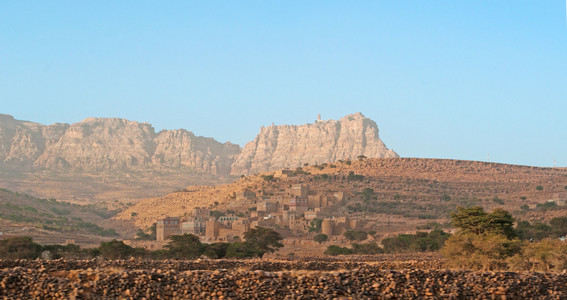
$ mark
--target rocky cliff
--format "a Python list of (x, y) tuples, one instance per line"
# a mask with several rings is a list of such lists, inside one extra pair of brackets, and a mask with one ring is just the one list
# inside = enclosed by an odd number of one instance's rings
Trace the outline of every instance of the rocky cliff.
[(0, 114), (0, 167), (24, 170), (48, 169), (63, 170), (69, 169), (90, 172), (121, 170), (141, 170), (172, 169), (187, 167), (202, 172), (219, 175), (240, 175), (301, 166), (305, 163), (314, 164), (354, 158), (361, 155), (371, 158), (397, 157), (396, 153), (386, 147), (379, 137), (376, 123), (357, 112), (338, 120), (318, 121), (313, 124), (272, 126), (262, 128), (258, 136), (242, 150), (238, 145), (228, 143), (222, 144), (211, 138), (199, 137), (186, 130), (165, 130), (156, 133), (150, 124), (115, 118), (89, 118), (74, 124), (55, 124), (47, 126), (36, 123), (16, 120), (12, 116)]
[(71, 169), (85, 171), (139, 170), (188, 167), (200, 171), (214, 174), (229, 175), (233, 156), (241, 152), (240, 146), (229, 143), (222, 144), (211, 138), (198, 137), (186, 130), (166, 130), (156, 133), (152, 125), (115, 118), (89, 118), (76, 124), (55, 124), (47, 126), (36, 123), (16, 120), (10, 115), (0, 115), (0, 165), (5, 168), (32, 169)]
[(365, 117), (360, 112), (344, 117), (338, 121), (334, 120), (324, 121), (318, 120), (314, 124), (298, 125), (287, 125), (263, 127), (255, 139), (247, 144), (240, 155), (236, 156), (231, 172), (236, 175), (243, 174), (248, 174), (288, 168), (295, 168), (307, 163), (311, 164), (329, 162), (334, 162), (338, 160), (355, 159), (361, 155), (371, 158), (386, 158), (399, 157), (394, 151), (388, 149), (380, 139), (378, 128), (375, 122)]

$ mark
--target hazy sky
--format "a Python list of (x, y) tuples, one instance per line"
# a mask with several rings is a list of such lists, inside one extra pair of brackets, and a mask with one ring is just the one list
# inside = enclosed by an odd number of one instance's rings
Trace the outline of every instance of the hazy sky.
[(567, 27), (565, 1), (477, 1), (135, 1), (0, 1), (0, 112), (45, 124), (60, 122), (73, 123), (89, 117), (119, 117), (153, 124), (156, 130), (185, 128), (196, 134), (243, 145), (257, 134), (260, 127), (271, 124), (301, 124), (313, 122), (319, 112), (324, 119), (337, 118), (359, 111), (377, 122), (383, 142), (402, 156), (486, 160), (490, 152), (490, 161), (541, 166), (567, 166)]

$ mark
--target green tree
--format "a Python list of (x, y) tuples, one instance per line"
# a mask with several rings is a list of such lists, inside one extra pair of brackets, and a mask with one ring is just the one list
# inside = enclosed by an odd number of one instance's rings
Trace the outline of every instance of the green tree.
[(35, 259), (40, 255), (42, 248), (40, 245), (33, 243), (32, 239), (31, 237), (19, 236), (21, 237), (16, 237), (0, 240), (0, 258), (7, 259)]
[(494, 209), (492, 213), (485, 212), (483, 208), (478, 206), (468, 208), (458, 207), (457, 212), (451, 213), (452, 224), (456, 227), (463, 233), (481, 234), (486, 233), (499, 233), (503, 234), (509, 238), (511, 238), (515, 236), (513, 225), (514, 223), (514, 219), (508, 211), (499, 208)]
[(134, 248), (128, 245), (124, 244), (124, 242), (113, 239), (112, 241), (106, 242), (101, 242), (99, 248), (99, 252), (102, 257), (109, 259), (122, 259), (127, 258), (133, 256), (136, 252)]
[(184, 234), (182, 235), (174, 235), (170, 236), (171, 241), (165, 246), (169, 257), (176, 259), (189, 259), (199, 257), (202, 253), (204, 249), (204, 245), (200, 242), (199, 237), (192, 234)]
[(546, 239), (536, 243), (529, 243), (525, 248), (522, 255), (530, 267), (531, 271), (539, 271), (550, 272), (551, 270), (560, 271), (567, 269), (567, 246), (564, 242), (557, 240)]
[(531, 224), (527, 221), (519, 221), (516, 227), (516, 232), (519, 238), (522, 240), (538, 241), (550, 236), (552, 231), (551, 227), (545, 224), (541, 223), (537, 223)]
[(266, 252), (274, 252), (284, 246), (280, 242), (283, 238), (279, 233), (274, 230), (267, 228), (259, 227), (255, 227), (257, 228), (251, 229), (244, 234), (244, 238), (247, 243), (257, 250), (259, 254), (258, 256), (262, 257)]
[(552, 234), (555, 237), (561, 237), (567, 235), (567, 217), (556, 217), (552, 219), (551, 219), (550, 223)]
[(516, 232), (513, 227), (514, 219), (509, 212), (502, 209), (496, 209), (491, 213), (487, 213), (480, 207), (463, 208), (459, 206), (458, 211), (452, 214), (452, 224), (460, 230), (448, 239), (441, 251), (446, 259), (448, 266), (478, 270), (495, 270), (506, 269), (509, 261), (521, 253), (523, 242), (518, 239), (514, 239), (516, 236)]
[(491, 270), (501, 270), (507, 268), (506, 260), (521, 252), (522, 242), (519, 240), (511, 240), (503, 234), (495, 233), (489, 233), (475, 234), (468, 232), (469, 233), (456, 234), (452, 236), (445, 242), (445, 246), (440, 251), (446, 259), (446, 263), (452, 267), (486, 271)]
[(396, 237), (390, 237), (383, 240), (382, 242), (385, 252), (389, 253), (410, 252), (418, 252), (437, 251), (442, 247), (450, 235), (439, 228), (428, 233), (426, 232), (418, 232), (415, 234), (400, 234)]
[(410, 244), (411, 242), (407, 234), (400, 234), (396, 237), (389, 237), (382, 240), (382, 244), (384, 248), (385, 252), (390, 253), (403, 252), (409, 249)]
[(348, 248), (335, 245), (329, 245), (324, 253), (326, 255), (336, 256), (337, 255), (345, 255), (352, 254), (352, 250)]
[(308, 227), (308, 231), (311, 232), (319, 232), (321, 231), (321, 227), (322, 221), (321, 219), (314, 218), (310, 223)]
[(509, 212), (505, 210), (500, 208), (495, 208), (488, 216), (487, 232), (503, 233), (507, 238), (513, 238), (517, 236), (514, 229), (514, 223), (515, 221), (513, 217)]
[(229, 243), (225, 243), (219, 242), (217, 243), (209, 244), (205, 244), (204, 247), (203, 255), (207, 256), (207, 257), (215, 259), (218, 258), (222, 258), (226, 256), (227, 250), (230, 245)]
[(344, 234), (345, 238), (346, 238), (350, 241), (362, 241), (367, 239), (368, 238), (368, 234), (367, 233), (363, 231), (347, 230)]
[(378, 246), (379, 245), (375, 242), (371, 242), (367, 243), (361, 243), (363, 244), (353, 243), (352, 246), (352, 252), (356, 254), (368, 254), (366, 255), (379, 254), (384, 253), (384, 250)]
[(153, 240), (150, 238), (152, 238), (150, 234), (146, 233), (141, 230), (139, 230), (136, 234), (135, 238), (133, 239), (138, 240)]
[(328, 240), (328, 236), (325, 234), (319, 234), (314, 237), (314, 241), (319, 242), (317, 243), (321, 243), (324, 242)]
[(257, 256), (261, 256), (265, 253), (260, 253), (260, 251), (247, 242), (232, 242), (227, 248), (226, 253), (226, 257), (233, 258), (245, 258)]

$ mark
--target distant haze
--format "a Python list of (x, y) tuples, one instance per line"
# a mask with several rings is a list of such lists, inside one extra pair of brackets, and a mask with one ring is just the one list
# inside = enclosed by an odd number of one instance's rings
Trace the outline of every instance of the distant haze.
[(567, 30), (565, 24), (566, 7), (563, 1), (485, 1), (367, 1), (357, 2), (305, 1), (289, 2), (243, 1), (195, 2), (189, 1), (149, 2), (127, 1), (99, 3), (56, 1), (29, 3), (18, 1), (0, 1), (0, 113), (13, 115), (17, 119), (49, 124), (57, 122), (75, 123), (90, 117), (115, 117), (152, 123), (156, 130), (185, 128), (200, 136), (213, 137), (222, 142), (230, 141), (242, 146), (256, 136), (260, 126), (313, 123), (320, 112), (324, 121), (359, 111), (378, 124), (381, 140), (403, 157), (428, 157), (487, 161), (529, 165), (567, 167)]

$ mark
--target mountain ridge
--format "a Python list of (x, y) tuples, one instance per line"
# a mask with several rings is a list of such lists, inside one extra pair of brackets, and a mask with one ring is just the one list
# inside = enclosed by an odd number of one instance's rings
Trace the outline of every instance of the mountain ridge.
[(90, 172), (94, 171), (191, 167), (198, 171), (221, 175), (229, 174), (231, 160), (226, 160), (240, 152), (240, 147), (228, 142), (223, 144), (211, 138), (201, 137), (185, 129), (155, 131), (151, 124), (137, 122), (119, 118), (89, 118), (73, 124), (58, 123), (47, 125), (25, 121), (20, 121), (9, 115), (0, 115), (0, 162), (7, 166), (44, 169), (61, 169), (70, 168)]
[(342, 159), (353, 159), (360, 155), (368, 157), (399, 157), (394, 151), (387, 148), (379, 138), (377, 124), (360, 113), (355, 113), (344, 117), (339, 120), (317, 120), (314, 124), (292, 125), (283, 125), (262, 127), (259, 134), (243, 148), (230, 142), (220, 143), (213, 138), (198, 136), (186, 129), (163, 130), (156, 132), (151, 123), (132, 121), (120, 118), (88, 118), (74, 124), (58, 123), (46, 125), (28, 121), (20, 121), (10, 115), (0, 114), (0, 167), (7, 168), (24, 169), (30, 171), (41, 169), (76, 170), (87, 172), (168, 169), (188, 167), (200, 172), (223, 176), (255, 173), (286, 168), (295, 168), (307, 163), (332, 162)]

